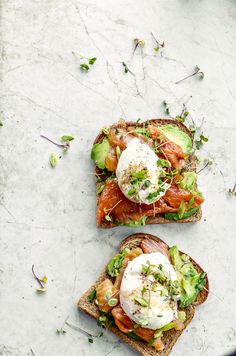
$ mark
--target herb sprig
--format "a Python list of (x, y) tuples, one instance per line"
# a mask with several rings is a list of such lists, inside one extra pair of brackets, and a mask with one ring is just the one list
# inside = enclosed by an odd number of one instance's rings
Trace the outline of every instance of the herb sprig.
[(88, 332), (81, 328), (68, 322), (69, 321), (65, 321), (65, 324), (71, 328), (84, 334), (88, 337), (88, 339), (89, 343), (93, 343), (94, 342), (94, 338), (99, 338), (103, 336), (103, 332), (98, 333), (100, 334), (94, 335), (89, 332)]
[(156, 45), (155, 46), (154, 48), (153, 48), (155, 52), (157, 52), (161, 49), (159, 48), (163, 48), (165, 47), (165, 43), (164, 41), (161, 43), (157, 40), (153, 33), (151, 31), (151, 35), (154, 40)]
[(205, 75), (203, 71), (201, 71), (199, 67), (196, 65), (194, 69), (194, 72), (191, 74), (183, 78), (175, 83), (176, 84), (178, 84), (192, 77), (197, 76), (199, 77), (199, 79), (203, 80)]
[(45, 285), (47, 282), (47, 278), (45, 274), (44, 277), (41, 279), (36, 275), (34, 269), (34, 265), (32, 265), (32, 272), (35, 279), (38, 283), (40, 287), (41, 288), (36, 289), (36, 291), (40, 293), (42, 292), (46, 292), (47, 288), (46, 290)]
[(124, 73), (129, 73), (134, 76), (136, 75), (129, 69), (129, 68), (125, 62), (122, 62), (122, 66), (124, 67)]
[(233, 188), (228, 190), (229, 194), (233, 196), (236, 196), (236, 183), (235, 183)]
[(137, 48), (140, 47), (141, 47), (141, 48), (145, 46), (145, 41), (142, 39), (135, 38), (134, 41), (135, 46), (134, 49), (133, 54), (134, 54)]

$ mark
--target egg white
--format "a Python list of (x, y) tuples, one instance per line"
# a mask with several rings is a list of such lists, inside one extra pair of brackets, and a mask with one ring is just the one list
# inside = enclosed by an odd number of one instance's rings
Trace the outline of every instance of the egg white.
[[(148, 293), (149, 307), (143, 307), (136, 303), (133, 296), (142, 296), (141, 290), (149, 283), (142, 275), (142, 264), (147, 266), (147, 261), (156, 266), (162, 265), (164, 275), (173, 282), (177, 280), (176, 272), (166, 256), (159, 252), (154, 252), (156, 253), (144, 254), (137, 257), (129, 263), (124, 273), (120, 290), (120, 302), (123, 309), (130, 319), (134, 321), (135, 323), (140, 324), (147, 328), (154, 330), (158, 329), (167, 324), (177, 317), (177, 301), (169, 300), (165, 295), (161, 296), (161, 291), (168, 293), (162, 284), (158, 283), (157, 287), (155, 291), (151, 290), (147, 292)], [(148, 275), (149, 282), (154, 281), (154, 277)], [(175, 300), (180, 299), (178, 295)]]
[[(147, 198), (149, 194), (155, 192), (159, 188), (158, 180), (161, 170), (157, 165), (158, 158), (155, 153), (146, 143), (142, 143), (139, 139), (135, 138), (129, 142), (126, 149), (122, 153), (119, 159), (116, 171), (116, 175), (118, 180), (118, 184), (121, 190), (126, 197), (130, 200), (137, 203), (144, 203), (149, 205), (158, 200), (164, 195), (169, 186), (166, 182), (163, 187), (164, 191), (159, 193), (157, 197), (151, 201)], [(147, 178), (151, 183), (149, 187), (139, 189), (136, 193), (131, 196), (128, 193), (133, 187), (129, 179), (131, 172), (138, 172), (144, 169), (147, 171)]]

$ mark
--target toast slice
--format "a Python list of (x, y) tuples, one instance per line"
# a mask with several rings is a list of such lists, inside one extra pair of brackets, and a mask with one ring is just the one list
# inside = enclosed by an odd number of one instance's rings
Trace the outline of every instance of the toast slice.
[[(108, 329), (125, 342), (131, 347), (137, 351), (137, 353), (143, 356), (165, 356), (169, 355), (174, 345), (177, 341), (181, 334), (182, 334), (183, 330), (177, 331), (173, 329), (163, 333), (162, 340), (165, 346), (164, 350), (160, 352), (157, 351), (153, 348), (147, 346), (147, 343), (141, 340), (135, 340), (123, 333), (115, 326), (110, 326)], [(78, 303), (78, 308), (89, 315), (98, 320), (99, 314), (99, 310), (97, 306), (94, 302), (89, 302), (88, 297), (91, 292), (104, 280), (111, 277), (107, 274), (106, 266), (92, 286), (83, 294)], [(150, 239), (156, 241), (168, 247), (166, 243), (159, 238), (149, 234), (137, 233), (138, 234), (133, 234), (124, 239), (119, 246), (119, 250), (122, 251), (126, 247), (133, 248), (140, 247), (141, 243), (144, 239)], [(205, 287), (199, 294), (193, 305), (191, 305), (184, 309), (186, 313), (186, 320), (184, 323), (185, 329), (194, 317), (195, 310), (195, 306), (203, 303), (207, 299), (209, 291), (209, 283), (206, 275), (206, 283)], [(190, 259), (196, 269), (200, 273), (204, 273), (203, 269), (190, 257)]]
[[(191, 138), (193, 143), (193, 137), (191, 131), (182, 123), (172, 119), (152, 119), (143, 123), (131, 122), (127, 122), (120, 124), (119, 122), (115, 124), (110, 127), (111, 128), (119, 129), (120, 127), (125, 128), (135, 128), (139, 127), (141, 128), (145, 127), (149, 125), (154, 125), (156, 126), (161, 125), (165, 125), (169, 124), (178, 127)], [(188, 218), (175, 220), (166, 219), (163, 214), (155, 214), (155, 216), (148, 217), (146, 220), (145, 225), (153, 224), (176, 223), (184, 223), (195, 222), (200, 220), (202, 216), (202, 210), (200, 206), (196, 213), (189, 217)], [(196, 158), (194, 155), (190, 155), (187, 162), (188, 170), (196, 172)], [(110, 228), (118, 226), (111, 221), (107, 221), (103, 220), (98, 226), (104, 228)], [(94, 144), (102, 142), (102, 140), (107, 136), (102, 132), (95, 138)], [(102, 170), (95, 166), (95, 176), (101, 176)], [(100, 183), (96, 182), (96, 193), (102, 185)], [(97, 209), (99, 202), (99, 194), (97, 193)]]

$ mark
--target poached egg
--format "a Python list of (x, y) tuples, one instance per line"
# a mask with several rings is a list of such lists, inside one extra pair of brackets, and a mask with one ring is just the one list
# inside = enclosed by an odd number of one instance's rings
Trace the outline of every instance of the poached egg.
[(136, 203), (152, 204), (153, 203), (161, 198), (169, 187), (169, 184), (165, 183), (159, 181), (161, 170), (157, 165), (158, 158), (155, 153), (146, 143), (142, 143), (139, 139), (135, 138), (129, 142), (126, 149), (122, 153), (119, 159), (116, 171), (116, 175), (118, 180), (118, 185), (125, 196), (130, 200)]
[[(171, 295), (170, 290), (167, 286), (178, 283), (176, 272), (166, 256), (165, 256), (160, 252), (154, 252), (156, 253), (143, 254), (132, 260), (128, 265), (124, 273), (120, 289), (120, 302), (123, 309), (130, 319), (141, 326), (154, 330), (159, 329), (173, 320), (178, 317), (177, 302), (180, 297), (179, 289), (177, 288), (177, 292)], [(166, 283), (157, 282), (156, 273), (159, 273), (165, 279)], [(147, 268), (151, 269), (147, 272)], [(146, 269), (147, 273), (143, 273)]]

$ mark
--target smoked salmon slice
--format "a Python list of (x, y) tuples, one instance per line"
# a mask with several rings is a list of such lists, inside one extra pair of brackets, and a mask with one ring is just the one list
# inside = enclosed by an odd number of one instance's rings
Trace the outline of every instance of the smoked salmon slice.
[(118, 305), (118, 300), (119, 290), (115, 289), (113, 284), (111, 280), (109, 279), (105, 279), (104, 281), (100, 283), (96, 289), (96, 297), (98, 306), (101, 311), (106, 312), (106, 313), (111, 311), (114, 306), (109, 305), (109, 300), (111, 300), (111, 298), (115, 298), (117, 299), (117, 303)]
[[(153, 339), (155, 332), (154, 330), (149, 329), (140, 327), (138, 328), (134, 328), (135, 323), (127, 316), (120, 305), (116, 306), (118, 307), (113, 308), (111, 313), (114, 318), (115, 323), (120, 330), (124, 333), (134, 332), (135, 334), (145, 341), (149, 342)], [(152, 346), (158, 351), (159, 351), (163, 350), (164, 346), (164, 345), (161, 340), (161, 336), (155, 340), (155, 341)]]
[[(183, 201), (187, 204), (193, 196), (193, 194), (180, 188), (174, 184), (166, 191), (165, 195), (154, 204), (153, 205), (139, 204), (133, 202), (129, 200), (124, 196), (119, 187), (116, 179), (111, 179), (106, 181), (104, 189), (98, 200), (97, 219), (97, 223), (99, 226), (106, 215), (107, 215), (115, 221), (122, 223), (127, 223), (131, 220), (139, 221), (144, 216), (155, 216), (156, 214), (168, 212), (177, 212), (182, 201)], [(192, 207), (197, 207), (205, 200), (199, 195), (195, 195)]]

